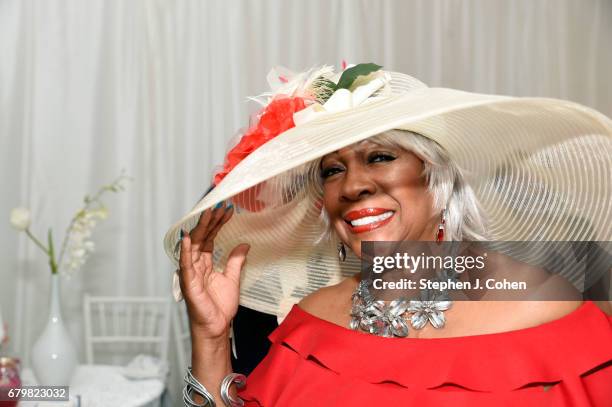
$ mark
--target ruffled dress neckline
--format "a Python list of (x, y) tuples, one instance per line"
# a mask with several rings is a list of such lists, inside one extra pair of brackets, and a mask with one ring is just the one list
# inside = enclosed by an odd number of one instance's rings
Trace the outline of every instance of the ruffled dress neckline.
[(612, 317), (606, 315), (592, 301), (586, 301), (574, 311), (558, 319), (532, 327), (504, 332), (443, 338), (385, 338), (349, 329), (317, 317), (294, 305), (282, 324), (268, 336), (273, 345), (268, 355), (249, 377), (247, 387), (240, 396), (262, 406), (301, 406), (368, 405), (365, 400), (377, 406), (400, 399), (424, 405), (443, 405), (464, 400), (466, 405), (502, 405), (509, 400), (527, 405), (539, 405), (553, 401), (562, 405), (582, 406), (593, 405), (594, 397), (612, 399)]
[[(591, 301), (584, 301), (580, 306), (571, 312), (557, 319), (546, 322), (535, 326), (518, 329), (485, 334), (480, 334), (460, 336), (429, 338), (394, 338), (380, 337), (383, 339), (398, 339), (404, 341), (434, 341), (457, 340), (472, 340), (476, 338), (484, 338), (493, 335), (508, 335), (525, 334), (526, 331), (534, 329), (554, 329), (554, 325), (564, 325), (570, 323), (567, 319), (573, 320), (575, 322), (582, 317), (578, 314), (587, 314), (594, 311), (597, 312), (599, 309), (595, 303)], [(314, 324), (329, 325), (328, 329), (337, 329), (344, 334), (355, 334), (369, 336), (378, 336), (361, 331), (348, 328), (334, 323), (316, 316), (303, 309), (296, 303), (290, 312), (291, 313), (301, 314), (299, 318), (311, 319)], [(595, 308), (590, 311), (589, 308)]]

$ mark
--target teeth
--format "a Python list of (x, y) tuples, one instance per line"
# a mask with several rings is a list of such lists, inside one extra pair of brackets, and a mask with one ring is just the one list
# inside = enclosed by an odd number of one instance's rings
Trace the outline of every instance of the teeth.
[(388, 218), (393, 215), (393, 211), (389, 211), (377, 216), (368, 216), (351, 221), (350, 222), (352, 226), (359, 226), (366, 225), (372, 223), (381, 221)]

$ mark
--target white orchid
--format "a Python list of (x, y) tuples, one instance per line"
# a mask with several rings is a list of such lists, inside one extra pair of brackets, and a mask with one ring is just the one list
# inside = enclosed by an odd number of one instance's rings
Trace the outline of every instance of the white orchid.
[(87, 260), (90, 254), (94, 252), (95, 248), (94, 242), (90, 240), (93, 230), (97, 223), (97, 219), (102, 220), (108, 218), (108, 210), (104, 207), (88, 210), (83, 210), (78, 213), (68, 232), (69, 237), (66, 246), (66, 253), (68, 255), (61, 265), (66, 272), (74, 272), (81, 268)]
[(12, 226), (16, 229), (20, 231), (24, 231), (30, 227), (31, 221), (31, 217), (29, 209), (22, 207), (18, 207), (11, 210), (10, 215), (10, 222)]
[[(24, 231), (29, 238), (48, 256), (52, 273), (57, 273), (60, 268), (66, 271), (75, 271), (81, 268), (95, 248), (95, 244), (90, 239), (98, 220), (102, 220), (108, 218), (108, 211), (101, 201), (102, 195), (107, 192), (116, 192), (124, 190), (122, 181), (130, 178), (122, 174), (109, 185), (102, 186), (93, 197), (85, 196), (84, 201), (85, 205), (72, 218), (65, 235), (59, 255), (56, 260), (52, 230), (48, 230), (47, 246), (33, 235), (29, 229), (31, 222), (30, 211), (26, 208), (15, 208), (11, 211), (10, 220), (13, 227), (20, 231)], [(65, 260), (63, 254), (67, 254)]]

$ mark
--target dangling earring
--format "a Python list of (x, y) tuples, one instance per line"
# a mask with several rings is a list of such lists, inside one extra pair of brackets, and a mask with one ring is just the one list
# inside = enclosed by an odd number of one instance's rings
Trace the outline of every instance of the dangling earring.
[(344, 262), (346, 258), (346, 249), (343, 243), (341, 242), (339, 242), (337, 250), (338, 250), (338, 257), (340, 261), (340, 262)]
[(444, 236), (446, 217), (446, 208), (444, 208), (441, 213), (441, 219), (438, 228), (436, 236), (436, 242), (440, 243), (440, 242), (444, 240)]

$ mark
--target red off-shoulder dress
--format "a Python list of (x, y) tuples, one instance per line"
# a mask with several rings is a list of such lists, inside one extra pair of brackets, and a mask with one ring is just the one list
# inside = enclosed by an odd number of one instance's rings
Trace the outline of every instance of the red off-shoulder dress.
[(588, 301), (571, 313), (559, 319), (531, 328), (492, 334), (435, 339), (385, 338), (347, 329), (316, 317), (295, 305), (282, 323), (269, 337), (272, 345), (268, 354), (249, 376), (246, 387), (238, 393), (247, 406), (317, 407), (338, 406), (549, 406), (612, 406), (612, 320), (592, 302)]

